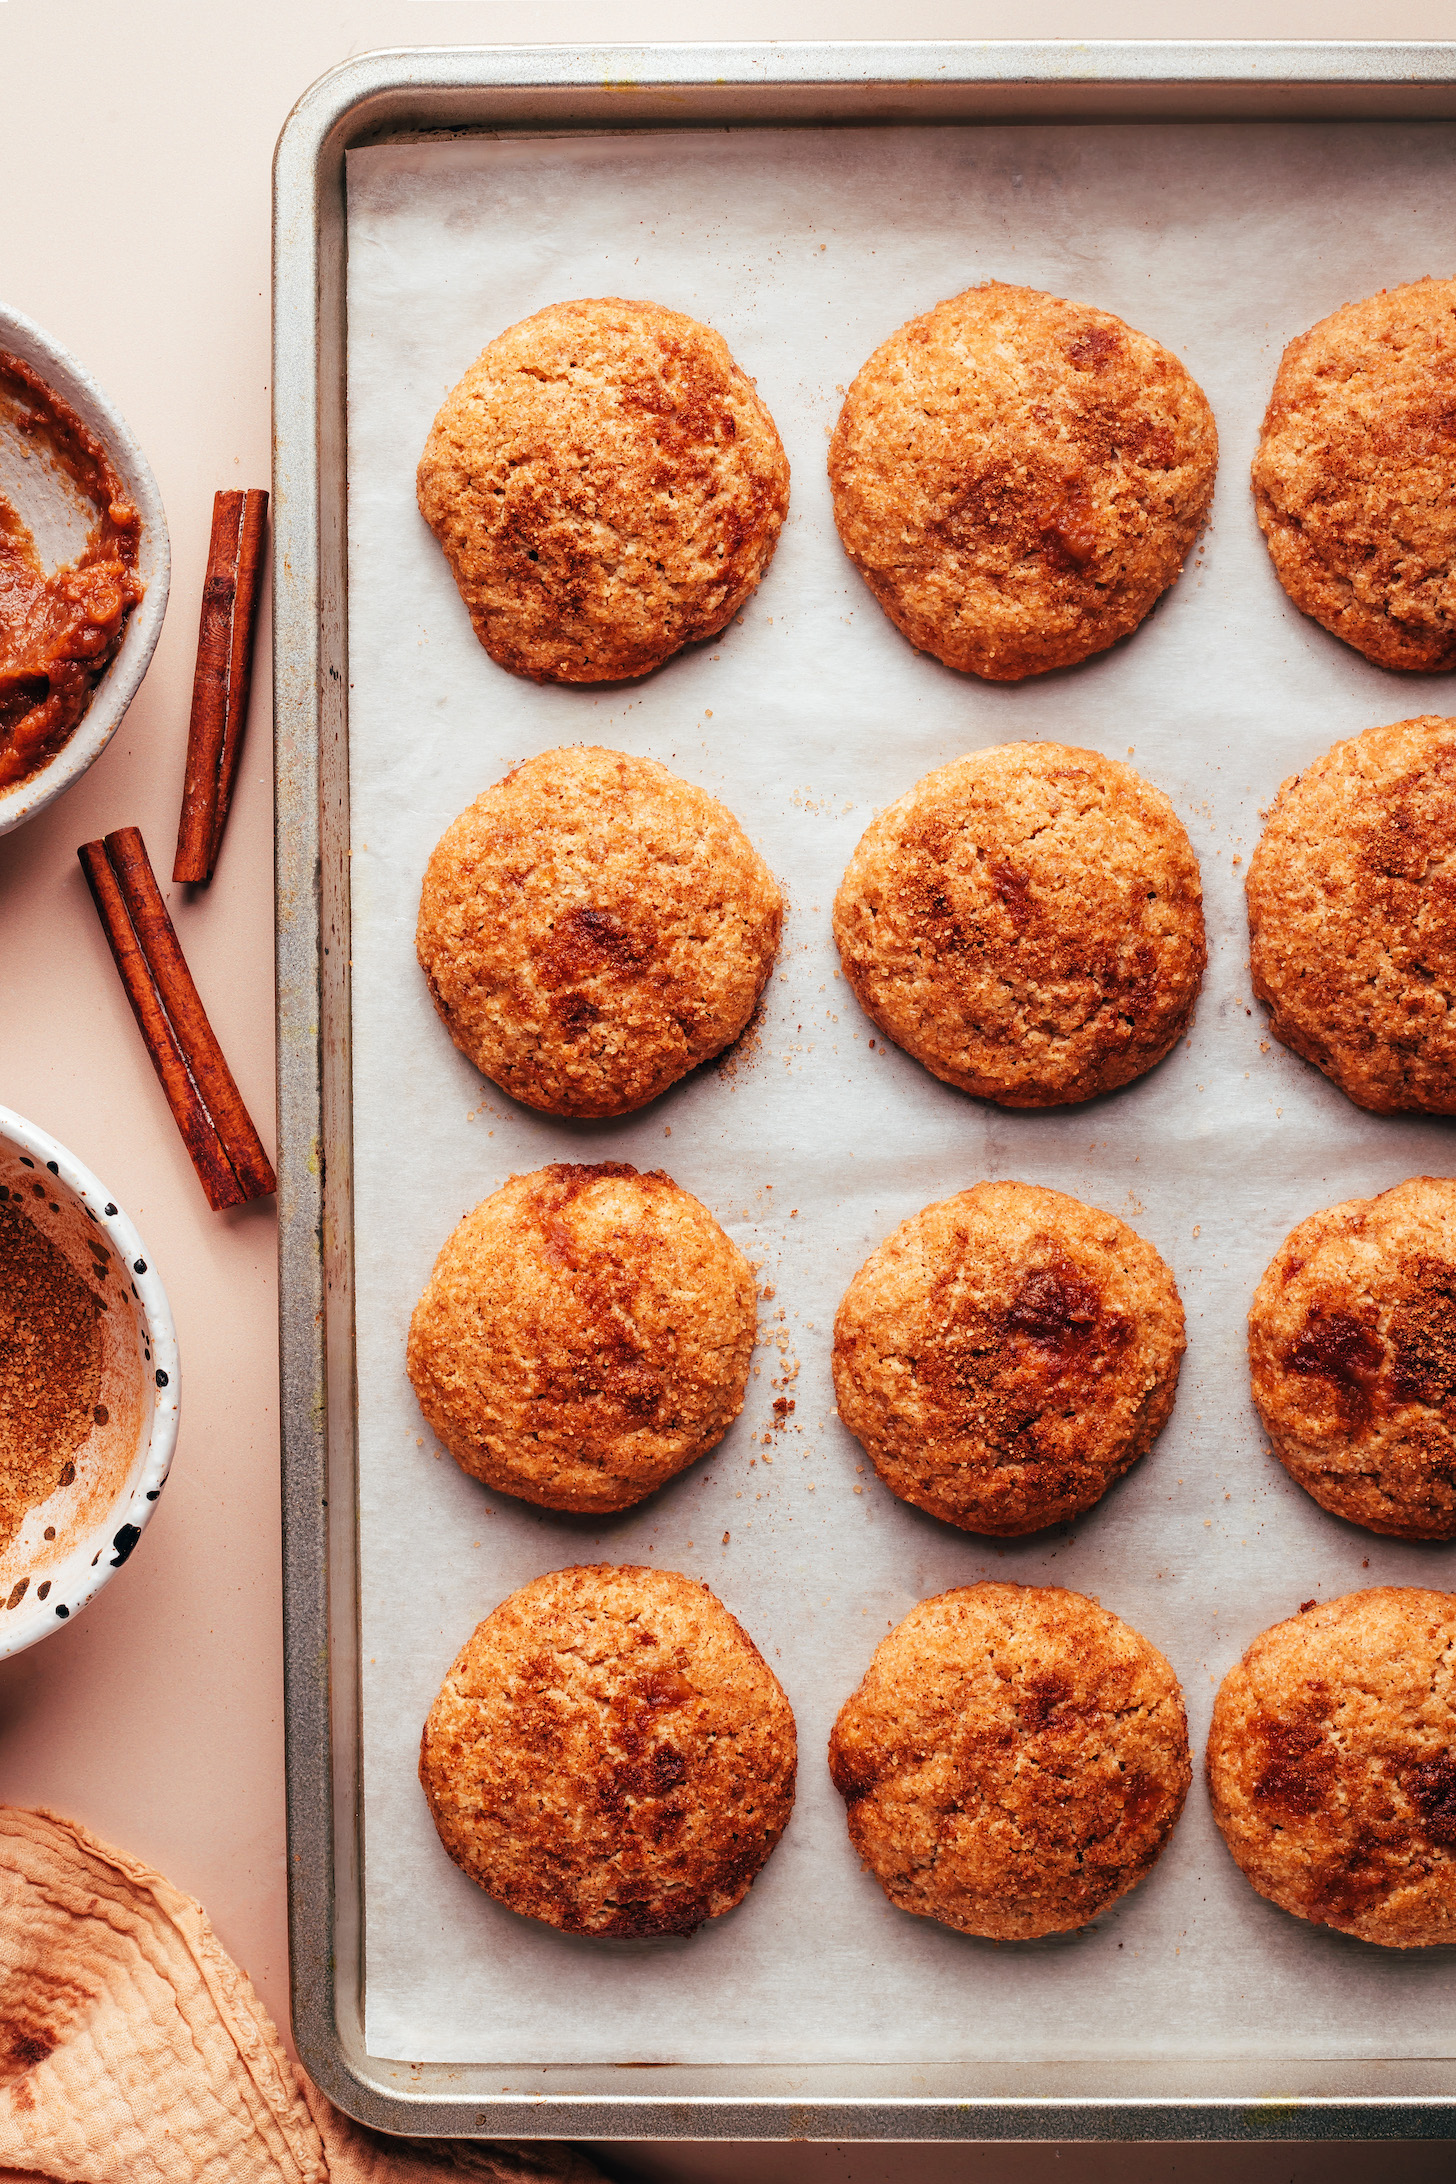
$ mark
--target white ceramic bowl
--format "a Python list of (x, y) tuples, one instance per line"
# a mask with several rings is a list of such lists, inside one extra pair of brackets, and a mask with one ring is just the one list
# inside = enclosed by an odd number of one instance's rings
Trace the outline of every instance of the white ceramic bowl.
[[(30, 320), (0, 304), (0, 349), (19, 357), (67, 401), (106, 448), (142, 521), (138, 568), (146, 593), (128, 618), (121, 646), (97, 685), (88, 708), (68, 740), (47, 765), (25, 780), (0, 789), (0, 835), (19, 825), (49, 805), (96, 760), (113, 736), (149, 665), (165, 617), (170, 575), (169, 541), (162, 503), (152, 472), (126, 424), (86, 370)], [(48, 569), (72, 558), (83, 542), (91, 517), (68, 480), (50, 465), (29, 458), (0, 411), (0, 487), (29, 526)]]
[(102, 1304), (101, 1402), (96, 1423), (74, 1455), (74, 1477), (26, 1514), (20, 1530), (0, 1556), (0, 1659), (23, 1650), (77, 1614), (131, 1554), (166, 1481), (176, 1441), (180, 1390), (175, 1332), (165, 1290), (134, 1227), (96, 1178), (57, 1142), (12, 1111), (0, 1105), (0, 1190), (18, 1195), (26, 1215), (83, 1276)]

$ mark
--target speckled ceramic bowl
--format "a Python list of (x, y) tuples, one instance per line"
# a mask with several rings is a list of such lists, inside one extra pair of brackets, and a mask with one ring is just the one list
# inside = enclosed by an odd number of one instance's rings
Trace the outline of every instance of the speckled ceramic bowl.
[[(86, 771), (109, 743), (144, 677), (162, 627), (170, 578), (169, 540), (162, 501), (151, 471), (128, 426), (87, 371), (27, 317), (0, 304), (0, 349), (23, 360), (74, 409), (107, 450), (141, 518), (138, 570), (147, 590), (129, 616), (120, 648), (96, 686), (89, 706), (69, 739), (45, 766), (25, 780), (0, 789), (0, 835), (34, 817)], [(0, 403), (0, 488), (30, 529), (48, 570), (70, 560), (83, 545), (92, 511), (63, 472), (36, 454), (14, 429)]]
[(71, 1479), (26, 1514), (18, 1533), (0, 1556), (0, 1658), (23, 1650), (77, 1614), (132, 1553), (166, 1480), (175, 1445), (180, 1391), (176, 1340), (167, 1296), (133, 1225), (94, 1176), (54, 1139), (0, 1105), (0, 1191), (18, 1197), (27, 1216), (82, 1275), (101, 1307), (102, 1365), (97, 1421), (75, 1454)]

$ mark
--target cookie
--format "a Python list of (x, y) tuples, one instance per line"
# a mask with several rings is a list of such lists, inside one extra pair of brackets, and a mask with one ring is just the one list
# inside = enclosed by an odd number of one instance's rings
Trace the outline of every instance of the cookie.
[(998, 681), (1013, 681), (1084, 660), (1132, 632), (1176, 578), (1208, 510), (1217, 466), (1217, 432), (1206, 397), (1168, 350), (1107, 312), (995, 281), (962, 293), (903, 326), (874, 352), (851, 385), (831, 441), (829, 472), (841, 541), (884, 611), (910, 641), (952, 667)]
[(1456, 1941), (1456, 1595), (1413, 1587), (1379, 1587), (1304, 1606), (1298, 1614), (1262, 1633), (1224, 1679), (1215, 1701), (1206, 1756), (1214, 1816), (1232, 1855), (1256, 1891), (1293, 1915), (1384, 1946), (1406, 1948)]
[(1017, 1108), (1078, 1103), (1129, 1082), (1164, 1058), (1188, 1024), (1206, 963), (1200, 875), (1191, 844), (1168, 799), (1121, 762), (1057, 743), (1020, 743), (976, 752), (926, 776), (871, 824), (853, 854), (834, 903), (834, 932), (844, 972), (861, 1005), (879, 1028), (942, 1079), (980, 1097)]
[(1028, 1533), (1086, 1511), (1149, 1448), (1171, 1414), (1185, 1341), (1183, 1310), (1172, 1274), (1156, 1250), (1119, 1219), (1056, 1191), (1016, 1182), (984, 1183), (916, 1213), (877, 1249), (855, 1275), (839, 1307), (834, 1330), (833, 1371), (839, 1416), (865, 1448), (883, 1482), (901, 1499), (965, 1530), (996, 1535)]
[(706, 1587), (670, 1570), (606, 1565), (568, 1568), (537, 1578), (509, 1596), (476, 1629), (451, 1666), (423, 1728), (419, 1773), (442, 1844), (455, 1863), (489, 1895), (510, 1909), (568, 1932), (604, 1937), (685, 1934), (739, 1904), (784, 1832), (795, 1798), (796, 1743), (793, 1713), (777, 1679), (741, 1626)]
[(783, 900), (772, 875), (730, 812), (714, 798), (650, 760), (594, 747), (552, 750), (516, 768), (448, 827), (429, 860), (421, 894), (416, 950), (439, 1014), (456, 1045), (504, 1091), (531, 1107), (564, 1116), (601, 1117), (635, 1111), (739, 1037), (767, 982), (780, 938)]
[(850, 1840), (895, 1906), (974, 1935), (1023, 1941), (1084, 1925), (1136, 1885), (1156, 1862), (1181, 1812), (1192, 1773), (1181, 1688), (1166, 1659), (1146, 1639), (1094, 1601), (1062, 1588), (984, 1582), (925, 1600), (879, 1644), (863, 1682), (839, 1713), (830, 1741), (830, 1774), (846, 1803)]
[(580, 683), (643, 676), (680, 649), (721, 631), (755, 590), (773, 554), (789, 503), (789, 466), (771, 415), (717, 332), (681, 313), (650, 302), (607, 298), (560, 302), (510, 327), (491, 341), (443, 403), (417, 468), (418, 505), (445, 552), (478, 639), (499, 665), (537, 681)]
[(1342, 307), (1286, 347), (1272, 391), (1252, 472), (1258, 519), (1280, 580), (1295, 606), (1381, 667), (1428, 672), (1456, 667), (1456, 281), (1424, 279)]
[(1253, 990), (1269, 1007), (1272, 1036), (1329, 1076), (1356, 1105), (1380, 1114), (1409, 1110), (1456, 1114), (1456, 1020), (1448, 998), (1456, 988), (1456, 898), (1450, 874), (1456, 867), (1456, 720), (1425, 716), (1369, 730), (1340, 744), (1282, 785), (1250, 865), (1247, 880)]
[(1248, 1321), (1253, 1399), (1281, 1464), (1326, 1510), (1376, 1532), (1415, 1540), (1456, 1538), (1456, 1180), (1418, 1176), (1370, 1199), (1352, 1200), (1314, 1214), (1288, 1235), (1260, 1281)]
[(663, 1173), (611, 1162), (588, 1166), (557, 1164), (509, 1181), (462, 1220), (442, 1249), (411, 1320), (407, 1371), (428, 1424), (465, 1470), (491, 1487), (544, 1507), (586, 1514), (628, 1509), (715, 1446), (742, 1408), (756, 1332), (756, 1282), (746, 1261), (705, 1207)]

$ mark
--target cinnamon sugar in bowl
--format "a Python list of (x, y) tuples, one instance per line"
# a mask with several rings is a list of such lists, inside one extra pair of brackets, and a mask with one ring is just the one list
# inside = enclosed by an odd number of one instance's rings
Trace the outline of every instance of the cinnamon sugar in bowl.
[(166, 1479), (175, 1444), (180, 1392), (176, 1340), (166, 1294), (132, 1223), (93, 1175), (45, 1132), (0, 1106), (0, 1658), (24, 1649), (74, 1616), (131, 1554)]

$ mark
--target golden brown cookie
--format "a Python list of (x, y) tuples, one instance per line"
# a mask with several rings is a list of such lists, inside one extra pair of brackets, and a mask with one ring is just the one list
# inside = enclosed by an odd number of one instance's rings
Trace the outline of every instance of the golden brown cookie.
[(1262, 1633), (1224, 1679), (1215, 1701), (1207, 1751), (1207, 1771), (1215, 1819), (1236, 1862), (1257, 1891), (1289, 1913), (1384, 1946), (1406, 1948), (1456, 1940), (1456, 1595), (1421, 1588), (1379, 1587), (1304, 1606), (1298, 1614)]
[(882, 1480), (899, 1498), (966, 1530), (997, 1535), (1022, 1535), (1087, 1510), (1149, 1448), (1171, 1414), (1185, 1341), (1184, 1314), (1172, 1274), (1156, 1250), (1115, 1217), (1058, 1192), (1017, 1182), (983, 1183), (912, 1216), (876, 1250), (856, 1274), (839, 1306), (834, 1333), (833, 1372), (839, 1416), (864, 1447)]
[(850, 387), (831, 442), (829, 471), (840, 538), (882, 607), (913, 644), (958, 669), (1005, 682), (1065, 666), (1104, 650), (1137, 627), (1177, 575), (1210, 505), (1217, 462), (1217, 432), (1206, 397), (1174, 355), (1111, 314), (1025, 288), (993, 282), (967, 291), (910, 321), (876, 350)]
[(841, 1710), (830, 1740), (830, 1773), (846, 1804), (850, 1839), (894, 1905), (968, 1933), (1021, 1941), (1086, 1924), (1137, 1884), (1154, 1864), (1179, 1818), (1191, 1777), (1186, 1718), (1178, 1680), (1160, 1651), (1096, 1602), (1062, 1588), (983, 1583), (925, 1600), (879, 1644), (863, 1682)]
[(784, 1832), (795, 1798), (796, 1742), (793, 1712), (774, 1674), (739, 1624), (706, 1587), (672, 1571), (627, 1565), (572, 1567), (537, 1578), (509, 1596), (474, 1631), (448, 1673), (423, 1727), (420, 1780), (445, 1851), (473, 1881), (508, 1908), (566, 1931), (604, 1937), (686, 1933), (739, 1904)]
[(750, 1266), (705, 1207), (664, 1174), (611, 1162), (592, 1166), (556, 1165), (511, 1180), (462, 1219), (441, 1251), (411, 1320), (406, 1366), (425, 1419), (464, 1469), (491, 1487), (548, 1508), (583, 1513), (622, 1510), (640, 1501), (715, 1445), (741, 1410), (756, 1333), (755, 1281)]
[(421, 895), (416, 949), (438, 1011), (457, 1046), (502, 1089), (529, 1106), (562, 1115), (600, 1118), (638, 1109), (740, 1035), (769, 976), (782, 928), (782, 898), (772, 875), (731, 813), (713, 797), (650, 760), (594, 747), (552, 750), (516, 768), (448, 827), (429, 860)]
[(1376, 663), (1389, 668), (1428, 671), (1456, 666), (1456, 280), (1424, 279), (1342, 307), (1286, 347), (1274, 384), (1252, 473), (1258, 518), (1281, 582), (1295, 606)]
[(871, 824), (851, 858), (834, 904), (834, 933), (847, 979), (873, 1022), (937, 1076), (975, 1095), (1019, 1108), (1081, 1102), (1140, 1076), (1164, 1057), (1188, 1024), (1206, 963), (1200, 875), (1191, 844), (1167, 797), (1119, 761), (1057, 743), (1020, 743), (976, 752), (926, 776)]
[(539, 681), (588, 682), (643, 676), (683, 646), (721, 631), (755, 589), (772, 557), (789, 503), (789, 466), (770, 414), (718, 333), (692, 318), (654, 303), (608, 298), (558, 303), (510, 327), (491, 341), (442, 405), (417, 468), (418, 506), (442, 545), (481, 644), (502, 667)]
[(1411, 1109), (1456, 1114), (1456, 1022), (1450, 998), (1456, 990), (1456, 720), (1426, 716), (1368, 730), (1334, 748), (1282, 785), (1250, 865), (1247, 881), (1253, 990), (1271, 1009), (1269, 1028), (1277, 1039), (1329, 1076), (1357, 1105), (1381, 1114)]
[(1288, 1235), (1260, 1281), (1248, 1322), (1253, 1398), (1277, 1456), (1294, 1479), (1330, 1512), (1380, 1533), (1417, 1540), (1456, 1537), (1456, 1180), (1418, 1176), (1369, 1199), (1350, 1201), (1314, 1214)]

